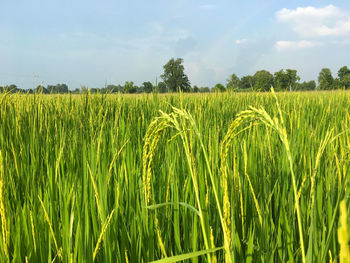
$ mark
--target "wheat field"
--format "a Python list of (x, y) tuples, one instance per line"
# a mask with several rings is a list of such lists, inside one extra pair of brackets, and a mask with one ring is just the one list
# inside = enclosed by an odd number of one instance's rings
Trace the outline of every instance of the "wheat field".
[(0, 262), (211, 262), (349, 262), (349, 244), (348, 234), (350, 182), (350, 93), (343, 91), (332, 92), (260, 93), (115, 95), (87, 94), (80, 95), (0, 94), (0, 207), (1, 221)]

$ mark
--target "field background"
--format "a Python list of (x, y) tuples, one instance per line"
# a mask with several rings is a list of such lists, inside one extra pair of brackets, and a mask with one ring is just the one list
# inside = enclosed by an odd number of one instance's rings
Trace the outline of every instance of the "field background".
[[(350, 140), (349, 136), (350, 108), (350, 93), (343, 91), (329, 92), (277, 93), (282, 116), (280, 116), (275, 97), (272, 93), (149, 95), (24, 95), (12, 94), (0, 95), (0, 186), (1, 230), (0, 261), (29, 262), (144, 262), (214, 248), (229, 247), (232, 262), (302, 262), (304, 253), (307, 262), (328, 262), (338, 258), (340, 251), (337, 236), (339, 224), (339, 202), (344, 199), (349, 203)], [(243, 121), (240, 126), (244, 131), (233, 138), (230, 144), (225, 145), (230, 126), (241, 111), (248, 110), (250, 106), (265, 109), (267, 114), (285, 128), (290, 147), (292, 170), (285, 145), (279, 133), (255, 117)], [(225, 248), (213, 253), (193, 259), (188, 262), (224, 262)], [(153, 126), (163, 121), (164, 127), (156, 133), (147, 130), (153, 120)], [(215, 189), (225, 224), (220, 218)], [(299, 198), (296, 203), (292, 173)], [(228, 233), (228, 244), (224, 239), (223, 229)], [(227, 146), (227, 155), (223, 156), (223, 148)], [(174, 120), (178, 121), (179, 129), (174, 126)], [(299, 210), (301, 225), (296, 218)]]

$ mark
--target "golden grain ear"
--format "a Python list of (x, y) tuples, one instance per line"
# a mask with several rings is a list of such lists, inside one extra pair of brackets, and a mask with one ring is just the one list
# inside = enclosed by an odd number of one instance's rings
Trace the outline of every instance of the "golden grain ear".
[(8, 233), (6, 217), (5, 198), (4, 176), (3, 161), (2, 152), (0, 149), (0, 208), (1, 222), (2, 228), (3, 246), (4, 252), (7, 258), (8, 258), (8, 238), (9, 234)]
[(340, 263), (350, 263), (350, 252), (349, 247), (348, 224), (348, 220), (346, 204), (345, 200), (342, 200), (340, 204), (340, 214), (339, 221), (340, 225), (338, 229), (338, 241), (340, 245), (340, 253), (339, 257), (340, 259)]

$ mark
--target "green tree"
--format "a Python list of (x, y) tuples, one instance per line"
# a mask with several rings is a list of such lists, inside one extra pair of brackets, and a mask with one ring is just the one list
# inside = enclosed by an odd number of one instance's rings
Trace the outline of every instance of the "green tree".
[(190, 91), (190, 83), (187, 76), (184, 72), (183, 59), (179, 58), (175, 59), (173, 58), (168, 61), (168, 63), (163, 66), (164, 72), (161, 76), (161, 77), (167, 86), (169, 91), (174, 92), (178, 91), (178, 89), (179, 89), (186, 92)]
[(12, 85), (0, 86), (0, 92), (4, 92), (6, 91), (12, 93), (24, 91), (22, 89), (16, 88), (18, 87), (14, 84), (10, 84)]
[(194, 93), (198, 93), (199, 91), (199, 89), (197, 85), (194, 85), (193, 87), (193, 91)]
[(297, 84), (300, 79), (300, 78), (297, 74), (297, 70), (287, 69), (286, 68), (286, 73), (288, 77), (289, 81), (289, 87), (290, 91), (295, 90), (297, 86)]
[(220, 83), (217, 83), (214, 87), (213, 91), (216, 92), (224, 92), (226, 89), (224, 85)]
[(40, 93), (47, 94), (48, 92), (46, 88), (42, 85), (38, 85), (34, 90), (35, 93)]
[(322, 69), (319, 74), (318, 79), (318, 89), (321, 90), (329, 90), (333, 88), (333, 82), (334, 80), (332, 76), (331, 70), (328, 68), (322, 68)]
[(210, 92), (210, 88), (208, 87), (200, 87), (199, 90), (200, 93), (209, 93)]
[(152, 92), (153, 88), (153, 87), (152, 83), (148, 81), (149, 82), (143, 82), (142, 87), (143, 88), (141, 88), (143, 92), (150, 93)]
[(239, 83), (240, 81), (236, 74), (233, 73), (227, 81), (226, 88), (228, 90), (233, 91), (238, 89), (239, 87)]
[(165, 83), (163, 82), (159, 82), (157, 86), (158, 92), (161, 93), (166, 93), (167, 91), (167, 87)]
[(343, 66), (345, 67), (340, 68), (338, 72), (338, 77), (340, 82), (341, 88), (350, 89), (350, 68), (349, 70), (347, 66)]
[(248, 89), (253, 89), (254, 85), (254, 80), (253, 76), (249, 75), (242, 77), (239, 83), (239, 88), (243, 90)]
[(269, 91), (273, 83), (273, 77), (271, 73), (265, 70), (259, 70), (261, 71), (257, 71), (254, 75), (254, 90), (259, 91)]
[(339, 69), (338, 74), (339, 79), (342, 81), (342, 80), (346, 75), (350, 74), (350, 68), (349, 70), (347, 66), (343, 66), (343, 67)]
[(341, 81), (337, 78), (335, 78), (332, 83), (331, 89), (333, 90), (342, 89), (344, 88), (344, 86), (342, 82), (343, 81)]
[(107, 85), (107, 87), (102, 89), (102, 93), (112, 93), (121, 92), (122, 94), (123, 90), (123, 87), (120, 85), (116, 85), (111, 84)]
[(346, 89), (350, 89), (350, 73), (344, 76), (343, 77), (341, 81), (342, 86), (346, 88)]
[(126, 81), (124, 85), (124, 92), (127, 93), (135, 93), (137, 92), (137, 88), (135, 87), (133, 82), (131, 81)]
[(289, 90), (289, 78), (288, 74), (283, 71), (285, 70), (281, 70), (279, 71), (274, 73), (274, 86), (277, 92), (278, 91), (285, 91)]
[(100, 90), (95, 88), (94, 88), (90, 88), (89, 90), (91, 94), (95, 94)]
[(306, 82), (305, 81), (297, 85), (296, 91), (297, 90), (304, 91), (311, 90), (315, 90), (316, 88), (316, 82), (314, 80), (310, 80), (312, 81)]
[(47, 85), (46, 92), (50, 94), (52, 93), (53, 94), (68, 93), (69, 89), (68, 91), (68, 86), (65, 84), (57, 84), (55, 85)]

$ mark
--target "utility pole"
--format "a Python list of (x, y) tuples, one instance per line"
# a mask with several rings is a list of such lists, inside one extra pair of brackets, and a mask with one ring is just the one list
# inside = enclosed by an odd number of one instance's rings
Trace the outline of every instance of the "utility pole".
[(34, 91), (37, 87), (37, 81), (39, 77), (39, 75), (34, 75)]

